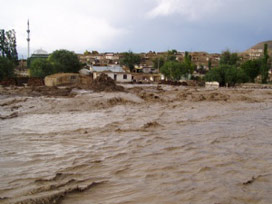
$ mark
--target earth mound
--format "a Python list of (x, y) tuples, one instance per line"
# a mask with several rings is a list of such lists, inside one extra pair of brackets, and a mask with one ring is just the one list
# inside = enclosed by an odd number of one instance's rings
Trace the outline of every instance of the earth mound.
[(106, 91), (106, 92), (123, 91), (124, 91), (124, 87), (116, 85), (115, 81), (110, 77), (103, 73), (97, 77), (92, 83), (90, 88), (96, 92)]
[(27, 84), (29, 86), (44, 86), (44, 82), (43, 78), (33, 77), (31, 78), (29, 78)]
[(0, 90), (0, 94), (4, 95), (8, 95), (27, 96), (35, 97), (44, 96), (52, 97), (59, 96), (73, 96), (71, 93), (72, 88), (71, 87), (63, 88), (54, 87), (38, 86), (23, 87), (19, 87), (13, 86), (15, 87), (11, 87), (5, 88), (7, 87), (2, 87)]

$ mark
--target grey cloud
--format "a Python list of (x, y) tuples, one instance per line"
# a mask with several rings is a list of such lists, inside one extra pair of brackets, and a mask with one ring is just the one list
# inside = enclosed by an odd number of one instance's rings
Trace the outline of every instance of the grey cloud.
[[(64, 48), (80, 52), (85, 50), (112, 51), (125, 51), (130, 49), (136, 52), (155, 50), (155, 51), (171, 49), (175, 48), (179, 50), (219, 52), (227, 48), (237, 51), (242, 51), (260, 41), (271, 39), (272, 33), (271, 16), (272, 0), (266, 0), (253, 1), (243, 0), (166, 0), (114, 0), (103, 0), (81, 1), (72, 0), (62, 1), (55, 1), (51, 0), (43, 1), (26, 0), (24, 1), (15, 0), (3, 3), (3, 12), (0, 13), (0, 24), (5, 29), (9, 29), (14, 28), (17, 32), (18, 49), (21, 54), (26, 53), (26, 24), (27, 18), (30, 18), (31, 26), (31, 41), (32, 51), (41, 47), (49, 51), (56, 49)], [(159, 5), (164, 2), (170, 2), (167, 12), (160, 11)], [(14, 11), (14, 15), (10, 15), (10, 11)]]

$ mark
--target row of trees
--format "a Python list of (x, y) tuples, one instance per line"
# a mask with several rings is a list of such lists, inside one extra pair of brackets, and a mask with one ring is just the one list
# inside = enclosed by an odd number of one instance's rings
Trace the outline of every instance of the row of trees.
[(256, 78), (260, 75), (262, 83), (267, 83), (268, 77), (268, 71), (270, 66), (267, 43), (266, 45), (265, 43), (263, 57), (259, 59), (249, 60), (245, 62), (241, 63), (240, 59), (237, 53), (231, 53), (230, 51), (226, 51), (222, 53), (219, 66), (212, 69), (205, 75), (205, 81), (218, 81), (221, 86), (229, 85), (232, 86), (238, 83), (252, 82), (254, 83)]
[(14, 68), (18, 63), (18, 56), (16, 46), (16, 34), (14, 30), (5, 31), (4, 29), (0, 30), (0, 80), (11, 77), (14, 75)]
[(44, 77), (51, 74), (63, 72), (70, 72), (75, 73), (79, 71), (82, 65), (81, 64), (76, 54), (73, 52), (66, 50), (56, 50), (46, 59), (42, 58), (38, 58), (31, 61), (30, 66), (30, 75), (33, 77)]

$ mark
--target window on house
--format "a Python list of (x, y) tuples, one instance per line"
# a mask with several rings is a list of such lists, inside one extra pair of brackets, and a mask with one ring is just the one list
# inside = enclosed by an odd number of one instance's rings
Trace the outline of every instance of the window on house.
[(127, 75), (125, 73), (123, 76), (123, 79), (127, 79)]

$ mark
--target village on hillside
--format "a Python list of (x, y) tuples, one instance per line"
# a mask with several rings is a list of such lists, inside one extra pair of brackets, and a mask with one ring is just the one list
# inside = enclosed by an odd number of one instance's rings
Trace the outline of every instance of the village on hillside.
[[(99, 53), (96, 51), (86, 51), (82, 54), (76, 54), (81, 64), (83, 69), (80, 71), (81, 75), (90, 75), (94, 79), (98, 77), (102, 73), (106, 74), (117, 82), (124, 83), (148, 83), (164, 81), (173, 81), (162, 73), (161, 68), (169, 55), (177, 62), (184, 62), (187, 53), (190, 58), (190, 62), (193, 67), (191, 72), (186, 75), (183, 75), (178, 81), (202, 79), (205, 75), (210, 70), (219, 66), (222, 54), (217, 53), (197, 52), (190, 52), (190, 53), (173, 50), (162, 52), (149, 51), (148, 53), (139, 53), (135, 54), (131, 52), (121, 53), (107, 52), (103, 53)], [(266, 41), (258, 44), (243, 52), (237, 54), (238, 59), (240, 64), (250, 60), (257, 60), (263, 57), (264, 49), (264, 45), (268, 43), (268, 52), (271, 57), (272, 50), (272, 41)], [(31, 76), (29, 69), (31, 61), (33, 62), (37, 59), (47, 59), (50, 54), (42, 49), (38, 49), (30, 56), (28, 64), (26, 60), (21, 60), (15, 71), (18, 76), (27, 77)], [(124, 61), (127, 53), (138, 57), (138, 61), (133, 64), (132, 70)], [(72, 83), (79, 81), (71, 79), (71, 74), (57, 75), (62, 78), (67, 78), (64, 83)], [(270, 66), (268, 81), (271, 81), (271, 68)], [(55, 85), (62, 85), (61, 81)], [(77, 74), (73, 74), (74, 77), (77, 77)], [(225, 51), (230, 53), (229, 51)]]
[(0, 49), (1, 59), (0, 85), (20, 85), (24, 84), (40, 86), (41, 85), (51, 86), (70, 85), (91, 85), (92, 81), (103, 73), (118, 83), (157, 83), (159, 82), (169, 84), (200, 85), (211, 82), (215, 83), (219, 86), (235, 86), (235, 85), (249, 82), (266, 84), (271, 82), (272, 54), (272, 41), (268, 41), (262, 42), (254, 46), (243, 52), (237, 53), (226, 50), (221, 53), (195, 52), (179, 51), (174, 49), (163, 52), (150, 51), (146, 53), (134, 53), (130, 51), (119, 53), (110, 52), (100, 53), (94, 50), (90, 51), (87, 50), (83, 53), (76, 53), (72, 51), (63, 49), (56, 50), (50, 53), (42, 49), (35, 50), (31, 55), (30, 50), (30, 29), (28, 20), (27, 25), (27, 41), (28, 45), (27, 50), (27, 59), (23, 59), (19, 60), (16, 45), (16, 34), (15, 30), (10, 30), (6, 31), (2, 29), (0, 33)]

